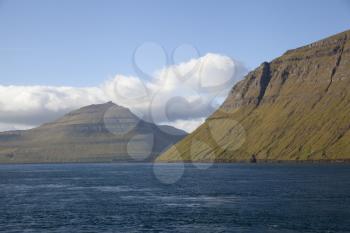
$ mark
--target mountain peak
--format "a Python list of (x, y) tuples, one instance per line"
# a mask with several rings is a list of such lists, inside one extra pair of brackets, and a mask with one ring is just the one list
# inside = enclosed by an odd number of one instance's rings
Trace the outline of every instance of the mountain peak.
[(123, 107), (119, 105), (118, 105), (112, 101), (110, 101), (100, 104), (96, 104), (94, 105), (108, 106), (112, 106)]
[(93, 104), (85, 106), (75, 111), (78, 111), (88, 109), (98, 109), (102, 110), (103, 109), (107, 109), (111, 107), (116, 107), (125, 108), (123, 107), (118, 105), (111, 101), (108, 101), (108, 102), (97, 104)]
[(114, 118), (127, 118), (134, 119), (138, 117), (132, 113), (129, 109), (116, 104), (111, 101), (105, 103), (99, 104), (94, 104), (86, 106), (68, 113), (59, 119), (51, 123), (45, 124), (41, 127), (55, 127), (59, 125), (64, 126), (70, 125), (93, 124), (104, 124), (105, 119), (113, 117)]
[(27, 162), (100, 162), (123, 161), (152, 161), (157, 154), (178, 141), (185, 136), (185, 133), (172, 127), (158, 126), (152, 123), (141, 120), (127, 108), (118, 105), (112, 102), (90, 105), (71, 112), (59, 119), (55, 121), (30, 130), (25, 131), (0, 134), (0, 162), (12, 163)]

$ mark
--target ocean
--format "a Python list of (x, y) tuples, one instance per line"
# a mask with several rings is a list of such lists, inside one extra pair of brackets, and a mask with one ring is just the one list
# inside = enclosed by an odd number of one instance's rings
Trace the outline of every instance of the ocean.
[(21, 165), (0, 165), (0, 232), (72, 232), (76, 233), (85, 232), (195, 232), (292, 233), (296, 232), (311, 233), (340, 233), (350, 232), (350, 164), (181, 164), (117, 163), (115, 164), (63, 164)]

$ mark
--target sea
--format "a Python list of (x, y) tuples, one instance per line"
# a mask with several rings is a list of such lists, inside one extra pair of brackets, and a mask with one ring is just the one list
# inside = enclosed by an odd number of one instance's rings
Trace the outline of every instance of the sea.
[(113, 164), (46, 164), (0, 165), (0, 232), (29, 232), (38, 233), (45, 232), (74, 233), (87, 232), (91, 233), (126, 232), (199, 232), (286, 233), (350, 233), (350, 164), (188, 164), (178, 163), (164, 164), (142, 163), (115, 163)]

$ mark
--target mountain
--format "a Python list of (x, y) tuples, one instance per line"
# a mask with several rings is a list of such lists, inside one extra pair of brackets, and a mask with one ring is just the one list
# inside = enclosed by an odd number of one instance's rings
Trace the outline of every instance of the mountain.
[(187, 134), (183, 131), (179, 130), (169, 126), (160, 126), (141, 120), (128, 109), (117, 105), (111, 102), (103, 104), (87, 106), (72, 112), (55, 121), (30, 130), (5, 132), (0, 133), (0, 163), (35, 163), (58, 162), (99, 162), (122, 161), (152, 161), (157, 154), (174, 144)]
[(160, 156), (156, 161), (220, 161), (224, 162), (257, 160), (258, 161), (313, 161), (324, 160), (322, 161), (345, 160), (350, 160), (350, 31), (346, 31), (317, 42), (289, 51), (270, 62), (263, 63), (233, 87), (229, 95), (220, 108), (213, 114), (196, 130)]

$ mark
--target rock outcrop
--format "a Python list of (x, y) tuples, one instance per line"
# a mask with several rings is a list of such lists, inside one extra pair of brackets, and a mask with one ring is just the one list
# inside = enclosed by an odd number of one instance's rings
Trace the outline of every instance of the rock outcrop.
[(254, 154), (257, 161), (298, 161), (321, 160), (325, 161), (344, 160), (350, 159), (350, 30), (300, 48), (288, 51), (280, 57), (270, 62), (265, 62), (255, 70), (251, 72), (241, 81), (235, 85), (226, 100), (218, 110), (212, 115), (196, 130), (159, 157), (157, 161), (220, 161), (224, 162), (239, 161), (249, 161)]

